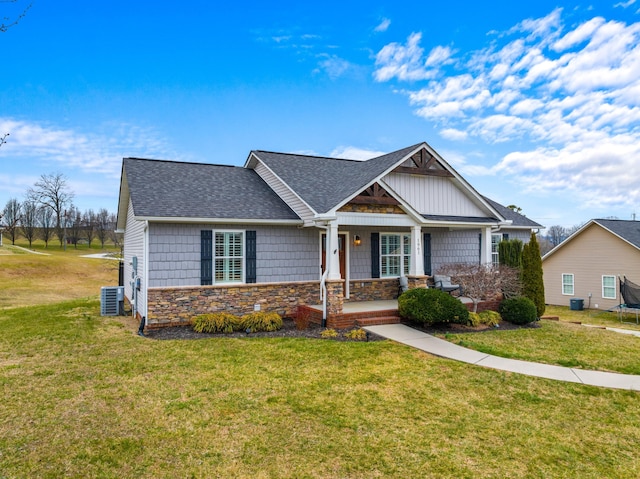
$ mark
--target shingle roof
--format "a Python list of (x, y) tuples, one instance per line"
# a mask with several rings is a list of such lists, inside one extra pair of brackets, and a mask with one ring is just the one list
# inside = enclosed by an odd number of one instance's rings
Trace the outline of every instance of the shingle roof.
[(622, 220), (600, 219), (594, 219), (593, 221), (614, 233), (640, 249), (640, 221)]
[(415, 145), (365, 161), (346, 160), (342, 159), (271, 152), (258, 150), (252, 152), (262, 161), (310, 206), (317, 213), (321, 214), (329, 211), (350, 196), (361, 191), (372, 181), (404, 157), (419, 145)]
[(240, 167), (130, 158), (124, 158), (123, 163), (123, 173), (126, 177), (134, 210), (135, 216), (233, 219), (280, 220), (298, 220), (299, 218), (253, 170)]
[(520, 214), (494, 201), (489, 198), (483, 196), (484, 199), (500, 214), (507, 220), (511, 220), (514, 227), (539, 228), (543, 228), (544, 226), (537, 223), (523, 215)]

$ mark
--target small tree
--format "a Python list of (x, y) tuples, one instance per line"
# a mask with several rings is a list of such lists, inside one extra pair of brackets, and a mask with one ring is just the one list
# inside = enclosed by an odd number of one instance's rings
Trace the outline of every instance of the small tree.
[(53, 212), (50, 208), (45, 206), (41, 206), (38, 210), (38, 221), (40, 228), (40, 235), (41, 239), (45, 242), (45, 248), (49, 247), (48, 246), (48, 242), (52, 239), (53, 235), (53, 229), (55, 225), (53, 216)]
[(88, 243), (90, 249), (92, 242), (96, 235), (97, 220), (97, 216), (93, 210), (89, 209), (84, 212), (82, 217), (82, 221), (84, 229), (84, 233)]
[(101, 208), (98, 212), (96, 216), (96, 235), (98, 239), (101, 243), (101, 248), (104, 249), (104, 244), (107, 239), (110, 226), (110, 219), (108, 211), (104, 208)]
[(23, 214), (22, 215), (21, 228), (23, 236), (28, 240), (30, 249), (35, 238), (38, 224), (38, 206), (32, 201), (26, 200), (22, 207)]
[(501, 293), (506, 296), (511, 295), (518, 294), (520, 290), (519, 270), (505, 266), (500, 268), (495, 268), (491, 265), (476, 264), (468, 263), (455, 263), (446, 265), (439, 269), (439, 273), (450, 276), (453, 283), (460, 284), (463, 291), (464, 296), (470, 298), (473, 303), (473, 308), (472, 312), (477, 312), (477, 307), (480, 301), (494, 298), (497, 294)]
[(74, 194), (68, 186), (66, 177), (60, 173), (55, 174), (41, 175), (40, 180), (36, 182), (33, 188), (29, 189), (28, 194), (28, 199), (34, 201), (41, 206), (46, 206), (50, 208), (55, 218), (55, 231), (62, 247), (65, 233), (65, 213), (66, 209), (71, 207)]
[(532, 232), (529, 243), (523, 247), (522, 264), (523, 295), (532, 300), (536, 307), (538, 317), (543, 315), (546, 307), (545, 303), (545, 299), (543, 278), (542, 263), (539, 246), (537, 241), (536, 234)]
[(15, 244), (16, 234), (18, 233), (18, 229), (22, 213), (22, 205), (14, 198), (8, 200), (4, 209), (3, 212), (4, 229), (11, 240), (12, 244)]

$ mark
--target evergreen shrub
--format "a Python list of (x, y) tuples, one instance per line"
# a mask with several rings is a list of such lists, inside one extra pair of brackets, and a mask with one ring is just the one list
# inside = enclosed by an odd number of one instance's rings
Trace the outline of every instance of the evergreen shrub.
[(191, 324), (194, 331), (201, 333), (230, 333), (241, 329), (240, 319), (232, 314), (223, 312), (216, 313), (209, 313), (196, 316), (191, 319)]
[(508, 298), (501, 302), (499, 309), (500, 314), (503, 319), (514, 324), (523, 325), (537, 320), (537, 312), (535, 304), (529, 298), (521, 296), (521, 297)]
[(415, 288), (402, 293), (398, 299), (398, 304), (399, 312), (401, 316), (415, 322), (423, 324), (427, 326), (439, 323), (454, 323), (467, 324), (469, 317), (469, 313), (466, 307), (457, 299), (447, 293), (434, 288), (427, 289), (423, 288)]
[(260, 311), (256, 312), (252, 312), (241, 317), (241, 330), (252, 332), (256, 332), (265, 331), (269, 332), (281, 329), (283, 325), (283, 321), (280, 315), (274, 312), (263, 312)]

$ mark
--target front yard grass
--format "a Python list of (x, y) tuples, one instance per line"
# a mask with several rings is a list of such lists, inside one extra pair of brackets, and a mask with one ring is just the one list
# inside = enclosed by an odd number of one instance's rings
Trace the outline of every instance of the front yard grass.
[(374, 477), (487, 478), (635, 478), (640, 476), (638, 393), (572, 384), (507, 373), (442, 359), (387, 341), (365, 343), (298, 339), (238, 339), (224, 338), (156, 341), (134, 335), (135, 326), (116, 318), (98, 317), (98, 301), (83, 299), (56, 304), (0, 310), (0, 477), (53, 477), (157, 478), (192, 477), (259, 478), (370, 478)]
[(590, 310), (576, 311), (560, 307), (548, 307), (546, 315), (558, 316), (561, 321), (540, 320), (540, 328), (503, 331), (498, 329), (484, 332), (480, 334), (448, 334), (440, 336), (456, 344), (498, 356), (577, 368), (619, 372), (629, 374), (640, 374), (640, 338), (630, 335), (583, 326), (574, 322), (586, 324), (638, 330), (634, 325), (621, 324), (614, 313)]

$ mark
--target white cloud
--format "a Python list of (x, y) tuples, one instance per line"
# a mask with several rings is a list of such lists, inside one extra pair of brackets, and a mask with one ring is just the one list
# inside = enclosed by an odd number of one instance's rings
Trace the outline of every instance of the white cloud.
[[(426, 68), (426, 60), (423, 60), (423, 50), (419, 45), (421, 38), (421, 33), (413, 33), (408, 37), (406, 45), (402, 45), (394, 42), (387, 45), (378, 52), (375, 63), (377, 68), (373, 75), (377, 81), (383, 82), (395, 78), (402, 81), (421, 80), (431, 78), (436, 75), (436, 70), (430, 68)], [(445, 47), (437, 47), (443, 51)], [(437, 55), (441, 54), (439, 49)]]
[(346, 74), (350, 70), (355, 67), (350, 62), (335, 55), (322, 55), (323, 59), (318, 64), (318, 69), (314, 70), (315, 73), (323, 71), (333, 80), (334, 80)]
[(387, 31), (391, 23), (391, 20), (387, 18), (383, 18), (383, 19), (374, 29), (375, 32), (383, 32)]
[(454, 128), (447, 128), (440, 130), (439, 134), (444, 138), (449, 140), (456, 141), (462, 141), (467, 139), (468, 135), (466, 131), (459, 130)]
[(329, 155), (330, 157), (337, 158), (357, 160), (362, 161), (377, 157), (382, 155), (387, 152), (383, 152), (374, 150), (360, 148), (352, 146), (337, 146)]
[[(404, 45), (391, 43), (382, 48), (376, 58), (375, 78), (379, 81), (422, 81), (418, 88), (402, 91), (407, 97), (416, 114), (436, 124), (442, 137), (451, 141), (471, 140), (485, 143), (490, 152), (496, 144), (507, 153), (496, 165), (479, 167), (464, 163), (460, 169), (467, 174), (501, 174), (521, 183), (525, 191), (550, 193), (568, 190), (585, 205), (614, 206), (637, 206), (640, 202), (640, 189), (636, 187), (637, 177), (629, 172), (638, 170), (637, 162), (640, 157), (640, 23), (626, 23), (593, 16), (569, 27), (563, 23), (562, 9), (557, 8), (543, 18), (524, 20), (477, 51), (460, 53), (447, 46), (435, 47), (428, 56), (420, 46), (421, 33), (413, 33)], [(428, 62), (439, 57), (449, 66), (445, 76), (439, 61)]]

